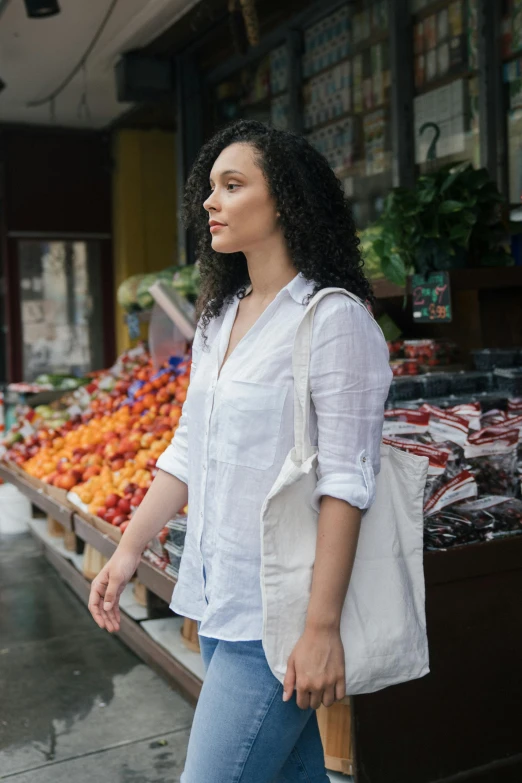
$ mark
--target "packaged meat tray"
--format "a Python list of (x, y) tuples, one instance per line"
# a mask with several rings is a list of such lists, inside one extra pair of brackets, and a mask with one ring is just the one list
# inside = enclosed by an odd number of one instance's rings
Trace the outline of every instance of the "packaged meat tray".
[(494, 376), (496, 380), (497, 388), (501, 391), (505, 392), (514, 397), (522, 396), (522, 367), (515, 367), (513, 368), (498, 368), (494, 370)]
[(472, 351), (473, 361), (477, 370), (482, 371), (492, 370), (499, 367), (502, 368), (512, 367), (517, 363), (518, 359), (519, 349), (514, 347), (513, 349), (485, 349)]

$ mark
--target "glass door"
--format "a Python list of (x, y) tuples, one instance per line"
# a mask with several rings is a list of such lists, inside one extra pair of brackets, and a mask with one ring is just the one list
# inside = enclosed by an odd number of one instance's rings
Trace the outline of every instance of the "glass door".
[(18, 241), (18, 252), (23, 359), (22, 364), (23, 378), (28, 381), (34, 380), (40, 373), (63, 373), (81, 375), (91, 370), (100, 368), (103, 364), (102, 302), (100, 278), (100, 242), (93, 240), (48, 241), (33, 239)]

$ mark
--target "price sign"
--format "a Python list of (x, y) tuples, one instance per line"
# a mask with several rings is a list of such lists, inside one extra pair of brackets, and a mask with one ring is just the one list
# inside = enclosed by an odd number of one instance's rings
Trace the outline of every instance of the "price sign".
[(452, 317), (449, 272), (431, 272), (428, 276), (422, 275), (412, 275), (413, 317), (416, 322), (450, 322)]

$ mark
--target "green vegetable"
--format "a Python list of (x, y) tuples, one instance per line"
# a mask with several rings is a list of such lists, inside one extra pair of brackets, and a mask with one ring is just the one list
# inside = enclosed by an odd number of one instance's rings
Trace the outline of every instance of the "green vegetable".
[(130, 277), (121, 283), (117, 292), (117, 300), (119, 305), (128, 312), (139, 309), (137, 298), (138, 286), (145, 275), (139, 274)]

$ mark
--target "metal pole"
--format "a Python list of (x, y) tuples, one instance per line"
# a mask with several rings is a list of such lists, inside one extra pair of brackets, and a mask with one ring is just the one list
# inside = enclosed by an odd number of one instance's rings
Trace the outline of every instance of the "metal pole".
[(191, 167), (196, 158), (203, 141), (203, 115), (201, 81), (200, 74), (192, 55), (181, 55), (176, 58), (177, 123), (176, 147), (177, 173), (177, 216), (178, 238), (178, 263), (184, 265), (195, 261), (192, 239), (184, 227), (182, 220), (182, 205), (185, 182)]
[(480, 131), (480, 151), (481, 165), (487, 168), (490, 175), (496, 182), (500, 192), (507, 196), (509, 192), (507, 161), (507, 141), (505, 87), (502, 77), (502, 68), (500, 46), (500, 34), (502, 3), (489, 0), (477, 0), (478, 29), (479, 101)]
[(287, 43), (288, 57), (289, 63), (288, 82), (289, 112), (288, 129), (297, 133), (302, 133), (303, 129), (302, 94), (302, 74), (301, 63), (303, 42), (303, 38), (301, 30), (295, 29), (288, 30)]
[(409, 0), (388, 0), (390, 31), (390, 62), (392, 82), (391, 97), (391, 115), (393, 162), (393, 186), (413, 187), (415, 180), (414, 106), (413, 53), (413, 26)]

